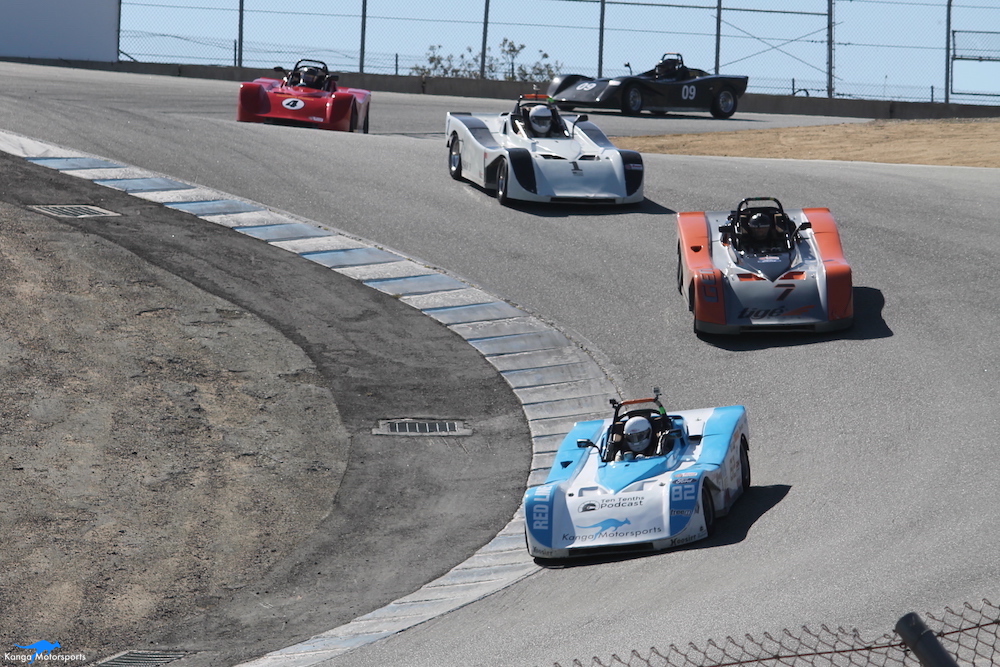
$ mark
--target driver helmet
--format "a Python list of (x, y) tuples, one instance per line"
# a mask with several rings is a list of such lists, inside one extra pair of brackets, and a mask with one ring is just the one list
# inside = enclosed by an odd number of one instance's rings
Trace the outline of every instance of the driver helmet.
[(301, 70), (299, 78), (299, 85), (312, 88), (318, 88), (321, 82), (322, 76), (320, 70), (314, 67), (306, 67)]
[(552, 125), (552, 112), (547, 106), (539, 105), (532, 108), (529, 113), (529, 122), (531, 127), (535, 134), (543, 136), (548, 134)]
[(627, 446), (633, 453), (640, 453), (646, 450), (649, 446), (651, 439), (651, 423), (644, 417), (635, 416), (629, 419), (626, 423), (624, 429), (624, 435)]
[(659, 77), (665, 77), (672, 76), (676, 73), (678, 61), (674, 58), (670, 58), (661, 61), (656, 67), (656, 75)]
[(771, 217), (767, 213), (759, 212), (750, 216), (747, 225), (750, 236), (753, 241), (761, 241), (767, 238), (772, 222)]

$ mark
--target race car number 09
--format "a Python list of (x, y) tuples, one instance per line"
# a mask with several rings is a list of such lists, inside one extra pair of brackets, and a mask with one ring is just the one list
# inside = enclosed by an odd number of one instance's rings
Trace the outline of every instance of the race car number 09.
[(583, 91), (590, 90), (596, 87), (596, 83), (590, 82), (586, 82), (578, 85), (575, 89)]
[(686, 485), (680, 485), (674, 484), (671, 489), (671, 500), (675, 502), (686, 500), (694, 500), (696, 496), (697, 485), (690, 484)]
[(681, 95), (682, 99), (687, 100), (694, 100), (696, 96), (696, 87), (693, 85), (685, 85), (681, 87)]

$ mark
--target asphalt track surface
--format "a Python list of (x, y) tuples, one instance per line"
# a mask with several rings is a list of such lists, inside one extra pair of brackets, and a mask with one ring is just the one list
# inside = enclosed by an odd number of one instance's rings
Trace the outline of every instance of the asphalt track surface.
[[(869, 637), (889, 631), (900, 616), (999, 597), (995, 436), (1000, 418), (997, 269), (998, 172), (987, 169), (646, 155), (646, 203), (631, 210), (500, 208), (489, 194), (447, 178), (442, 115), (455, 100), (377, 94), (373, 102), (372, 135), (341, 135), (233, 122), (234, 84), (52, 70), (4, 65), (6, 95), (0, 102), (0, 128), (213, 187), (349, 231), (444, 268), (557, 324), (601, 355), (626, 397), (644, 394), (657, 383), (674, 409), (741, 403), (751, 412), (753, 488), (712, 539), (667, 553), (541, 571), (502, 591), (448, 614), (325, 663), (332, 665), (544, 665), (647, 648), (797, 628), (803, 624), (854, 627)], [(856, 326), (846, 333), (824, 336), (701, 338), (691, 335), (689, 315), (674, 288), (674, 211), (730, 209), (742, 196), (775, 195), (789, 207), (829, 206), (841, 225), (846, 255), (854, 267)], [(684, 118), (644, 119), (594, 118), (611, 135), (736, 128), (692, 114)], [(502, 110), (498, 102), (461, 100), (460, 110)], [(398, 552), (406, 544), (379, 544), (380, 553)], [(441, 542), (441, 559), (454, 560), (448, 544)]]

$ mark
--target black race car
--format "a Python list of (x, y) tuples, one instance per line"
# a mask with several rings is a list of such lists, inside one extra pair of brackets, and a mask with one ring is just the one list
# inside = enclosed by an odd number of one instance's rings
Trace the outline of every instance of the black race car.
[(739, 99), (747, 88), (748, 76), (712, 75), (702, 70), (686, 67), (680, 53), (665, 53), (654, 68), (639, 74), (613, 78), (596, 79), (574, 74), (560, 75), (552, 80), (547, 93), (561, 109), (570, 110), (576, 107), (601, 108), (619, 108), (624, 114), (635, 115), (645, 110), (657, 114), (682, 110), (708, 110), (715, 118), (728, 118), (735, 113)]

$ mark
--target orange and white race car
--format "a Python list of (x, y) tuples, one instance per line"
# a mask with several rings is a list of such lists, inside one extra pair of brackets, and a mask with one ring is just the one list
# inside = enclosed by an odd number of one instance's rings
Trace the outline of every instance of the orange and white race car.
[(742, 200), (734, 211), (677, 213), (678, 247), (677, 286), (693, 314), (695, 332), (714, 334), (737, 334), (750, 331), (772, 331), (825, 332), (849, 328), (853, 322), (853, 292), (851, 268), (844, 256), (837, 224), (828, 208), (785, 209), (774, 197), (753, 197)]

